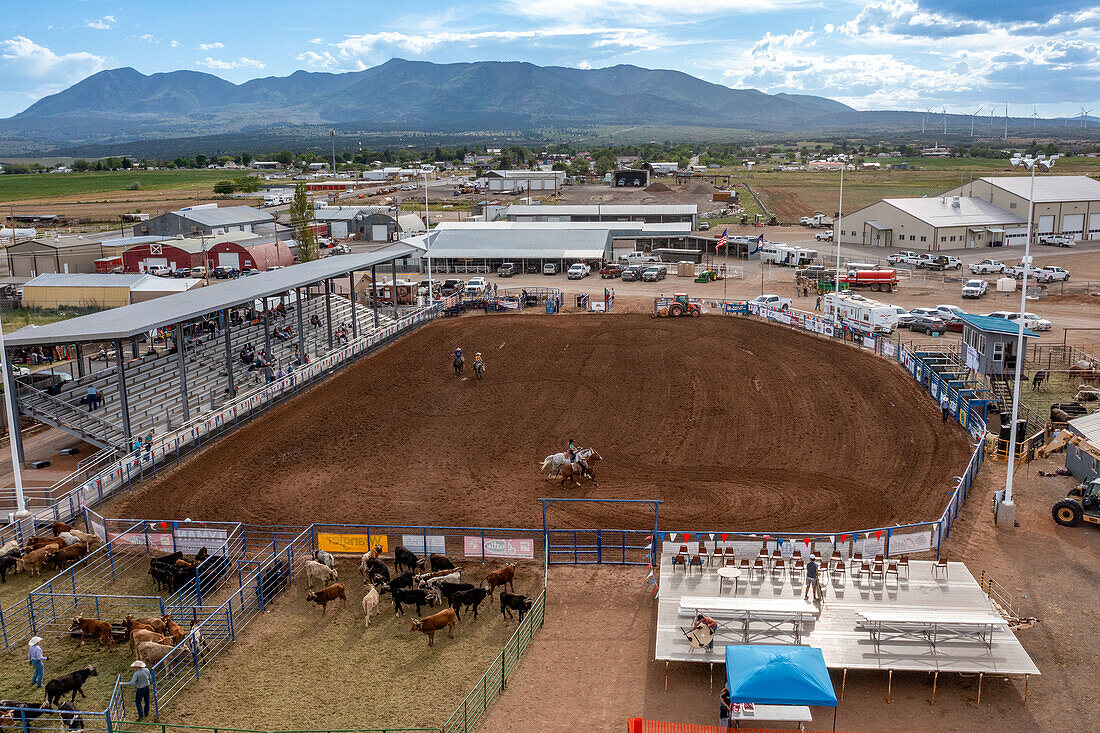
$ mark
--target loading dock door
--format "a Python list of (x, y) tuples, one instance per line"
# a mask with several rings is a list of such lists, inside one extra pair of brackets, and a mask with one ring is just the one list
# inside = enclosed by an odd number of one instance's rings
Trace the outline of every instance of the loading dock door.
[(239, 253), (235, 252), (218, 252), (218, 267), (240, 269)]
[(373, 224), (371, 227), (371, 241), (387, 241), (388, 237), (388, 227), (384, 224)]

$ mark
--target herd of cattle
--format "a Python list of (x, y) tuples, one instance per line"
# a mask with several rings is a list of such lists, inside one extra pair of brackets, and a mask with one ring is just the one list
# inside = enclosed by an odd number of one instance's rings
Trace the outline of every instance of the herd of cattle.
[[(381, 594), (391, 593), (396, 617), (403, 615), (405, 607), (415, 607), (417, 618), (412, 621), (412, 630), (421, 632), (428, 636), (429, 646), (434, 646), (434, 634), (446, 628), (452, 639), (456, 622), (461, 621), (460, 612), (472, 612), (476, 621), (479, 606), (487, 597), (492, 598), (496, 589), (501, 588), (499, 595), (501, 614), (509, 619), (516, 610), (522, 622), (524, 613), (531, 609), (533, 601), (526, 596), (514, 593), (515, 563), (488, 573), (478, 586), (462, 581), (462, 570), (442, 554), (430, 554), (425, 560), (403, 546), (394, 549), (394, 576), (382, 559), (382, 547), (377, 545), (361, 557), (359, 571), (367, 588), (362, 604), (367, 629), (372, 614), (378, 610)], [(330, 553), (319, 549), (305, 565), (307, 584), (306, 601), (316, 603), (322, 607), (322, 616), (326, 615), (328, 604), (340, 599), (344, 607), (347, 601), (344, 583), (340, 582), (334, 558)], [(423, 616), (423, 606), (433, 607), (445, 604), (450, 606), (429, 616)], [(314, 583), (320, 581), (321, 590), (313, 591)]]
[(6, 542), (0, 549), (0, 583), (6, 583), (7, 574), (26, 571), (33, 577), (41, 575), (42, 566), (61, 571), (71, 563), (84, 557), (101, 541), (96, 535), (73, 529), (70, 525), (60, 522), (55, 522), (51, 525), (52, 535), (31, 537), (21, 548), (19, 541), (15, 539)]

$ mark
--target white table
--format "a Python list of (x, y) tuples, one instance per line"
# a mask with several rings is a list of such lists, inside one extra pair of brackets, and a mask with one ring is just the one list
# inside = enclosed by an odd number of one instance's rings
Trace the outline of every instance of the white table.
[(724, 581), (731, 579), (735, 582), (735, 586), (734, 596), (737, 592), (739, 583), (739, 578), (742, 574), (741, 570), (732, 566), (725, 566), (717, 569), (717, 574), (719, 577), (719, 594), (721, 594), (723, 589)]
[(997, 627), (1005, 627), (1009, 624), (1002, 616), (992, 612), (917, 610), (869, 609), (856, 614), (861, 620), (860, 625), (869, 632), (877, 650), (883, 640), (917, 636), (926, 639), (934, 651), (938, 642), (954, 639), (979, 639), (991, 650), (993, 633)]
[(743, 709), (730, 711), (729, 719), (734, 721), (735, 728), (739, 727), (739, 722), (743, 720), (766, 722), (797, 722), (801, 723), (813, 721), (809, 706), (767, 705), (755, 704), (753, 713), (746, 713)]
[[(743, 643), (749, 643), (749, 628), (751, 623), (757, 622), (765, 624), (765, 631), (784, 631), (778, 627), (785, 623), (792, 623), (796, 641), (801, 644), (801, 633), (803, 625), (811, 617), (816, 618), (821, 610), (813, 604), (802, 599), (729, 597), (723, 596), (682, 596), (679, 605), (679, 615), (694, 617), (700, 613), (714, 618), (741, 622)], [(729, 628), (720, 624), (719, 629)]]

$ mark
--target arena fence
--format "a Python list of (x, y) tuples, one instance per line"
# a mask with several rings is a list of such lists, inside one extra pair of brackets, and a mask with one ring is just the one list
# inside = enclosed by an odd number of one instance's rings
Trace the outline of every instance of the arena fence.
[(441, 733), (440, 728), (391, 728), (351, 729), (290, 730), (267, 730), (187, 725), (182, 725), (163, 723), (129, 721), (121, 723), (116, 723), (113, 728), (114, 733), (174, 733), (191, 731), (205, 733)]
[[(724, 726), (657, 721), (651, 721), (640, 718), (633, 718), (628, 721), (628, 733), (727, 733), (733, 728)], [(739, 726), (738, 729), (747, 733), (782, 733), (782, 729), (751, 727)], [(801, 732), (809, 729), (799, 728)], [(834, 729), (833, 733), (839, 733)]]

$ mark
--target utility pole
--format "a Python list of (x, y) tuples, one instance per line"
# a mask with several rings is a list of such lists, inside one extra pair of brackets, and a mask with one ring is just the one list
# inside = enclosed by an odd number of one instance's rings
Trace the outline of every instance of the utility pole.
[(1008, 110), (1009, 106), (1007, 100), (1005, 104), (1006, 108), (1005, 119), (1004, 138), (1007, 142), (1008, 136), (1009, 113)]
[(335, 182), (337, 170), (336, 166), (335, 145), (335, 131), (334, 129), (330, 131), (332, 146), (332, 158), (333, 164), (332, 168), (333, 178)]

